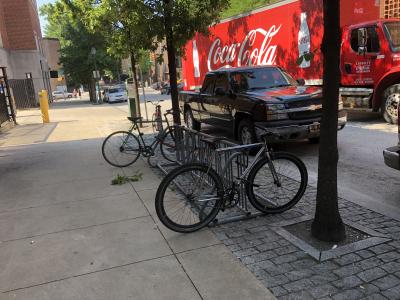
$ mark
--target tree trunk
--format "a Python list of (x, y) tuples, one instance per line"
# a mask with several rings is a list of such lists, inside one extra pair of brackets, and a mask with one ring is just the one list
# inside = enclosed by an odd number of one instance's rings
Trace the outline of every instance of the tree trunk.
[(340, 27), (339, 0), (324, 0), (324, 35), (322, 45), (322, 52), (324, 56), (323, 90), (321, 132), (319, 151), (318, 180), (315, 218), (312, 224), (312, 235), (322, 241), (337, 242), (345, 239), (345, 228), (338, 209), (337, 173), (338, 153), (337, 142), (338, 108), (340, 73), (339, 67), (340, 59)]
[(90, 79), (89, 84), (88, 82), (89, 93), (90, 101), (96, 103), (96, 91), (94, 79)]
[(131, 60), (132, 72), (134, 88), (135, 97), (136, 109), (136, 115), (137, 117), (141, 117), (140, 100), (140, 98), (138, 88), (137, 74), (136, 67), (136, 62), (135, 55), (132, 50), (130, 53)]
[(176, 56), (174, 42), (173, 32), (172, 27), (171, 12), (173, 4), (172, 0), (165, 0), (165, 7), (164, 5), (165, 13), (165, 17), (164, 21), (166, 41), (167, 47), (168, 61), (169, 75), (171, 91), (171, 98), (172, 102), (173, 116), (174, 124), (180, 125), (180, 113), (178, 95), (177, 81), (176, 62)]

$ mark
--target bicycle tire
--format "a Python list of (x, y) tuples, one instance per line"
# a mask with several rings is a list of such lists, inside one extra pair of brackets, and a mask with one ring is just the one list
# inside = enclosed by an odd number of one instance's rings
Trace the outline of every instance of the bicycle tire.
[[(174, 169), (162, 180), (157, 191), (155, 201), (155, 207), (157, 215), (161, 222), (168, 228), (174, 231), (182, 233), (188, 233), (196, 231), (208, 225), (216, 216), (221, 208), (223, 191), (223, 184), (221, 179), (217, 173), (207, 165), (201, 164), (187, 164)], [(166, 201), (171, 202), (173, 201), (181, 203), (185, 212), (187, 207), (190, 206), (188, 209), (189, 221), (194, 218), (194, 224), (183, 224), (171, 218), (179, 211), (176, 210), (170, 214), (166, 206)], [(205, 181), (196, 179), (198, 175), (193, 172), (202, 173), (208, 181), (208, 185), (212, 179), (213, 182), (210, 186), (210, 195), (206, 194), (204, 196), (212, 197), (208, 200), (203, 198), (197, 201), (193, 197), (193, 192), (198, 188), (192, 184), (188, 178), (192, 177), (195, 182), (200, 185), (200, 190)], [(182, 180), (184, 177), (187, 182), (187, 186), (193, 188), (191, 195), (186, 195), (182, 198), (183, 191)], [(181, 221), (187, 220), (182, 217)], [(187, 197), (192, 197), (191, 201)], [(196, 207), (196, 203), (201, 205)], [(175, 184), (179, 181), (179, 185)]]
[[(269, 161), (266, 157), (257, 162), (250, 172), (246, 182), (246, 193), (251, 204), (259, 211), (269, 214), (274, 214), (283, 212), (291, 208), (298, 203), (304, 194), (308, 183), (308, 176), (307, 169), (303, 162), (293, 154), (282, 152), (275, 152), (272, 161), (279, 177), (280, 175), (281, 186), (278, 186), (274, 181), (269, 165)], [(281, 170), (278, 167), (278, 161), (289, 162), (292, 166), (293, 174), (287, 175), (283, 175)], [(255, 181), (256, 177), (263, 168), (264, 166), (270, 171), (265, 174), (261, 174), (260, 179), (268, 180), (268, 174), (271, 178), (271, 182), (267, 182), (263, 184), (259, 183), (258, 178), (256, 184)], [(261, 199), (259, 190), (260, 191), (269, 187), (273, 190), (266, 193), (268, 199)], [(289, 196), (288, 199), (283, 199), (286, 197), (280, 197), (284, 191), (286, 196), (288, 191), (292, 192), (293, 196)], [(277, 202), (281, 200), (285, 203), (269, 206), (267, 203)], [(258, 191), (254, 191), (256, 187)], [(297, 169), (298, 173), (295, 171)]]
[[(111, 134), (103, 141), (102, 148), (102, 154), (105, 160), (111, 165), (117, 167), (126, 167), (136, 162), (140, 155), (141, 150), (140, 143), (137, 137), (131, 133), (127, 131), (116, 131)], [(128, 151), (132, 154), (126, 162), (122, 163), (116, 159), (116, 155), (111, 152), (110, 154), (106, 154), (108, 145), (111, 144), (111, 140), (118, 135), (124, 135), (128, 136), (129, 141), (129, 145), (138, 148), (133, 148), (137, 151)], [(116, 144), (116, 150), (122, 153), (129, 153), (120, 145)]]
[(174, 127), (170, 127), (166, 129), (165, 134), (164, 134), (162, 139), (160, 139), (160, 151), (163, 157), (167, 160), (171, 162), (175, 162), (177, 161), (176, 152), (176, 136), (174, 133)]

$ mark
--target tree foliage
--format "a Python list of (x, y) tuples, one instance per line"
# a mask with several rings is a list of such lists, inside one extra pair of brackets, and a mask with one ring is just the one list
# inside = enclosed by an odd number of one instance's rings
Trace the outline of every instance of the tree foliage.
[[(95, 62), (98, 68), (103, 74), (106, 70), (115, 75), (120, 70), (119, 61), (107, 53), (107, 49), (104, 42), (105, 36), (100, 30), (96, 31), (91, 31), (89, 27), (82, 20), (80, 7), (75, 5), (78, 1), (72, 2), (68, 0), (58, 0), (52, 4), (46, 4), (40, 7), (40, 14), (47, 17), (48, 23), (45, 28), (45, 36), (59, 39), (61, 44), (60, 57), (60, 62), (63, 66), (64, 72), (67, 75), (68, 83), (75, 86), (81, 84), (87, 85), (91, 84)], [(91, 51), (92, 47), (96, 48), (96, 54), (92, 56)]]

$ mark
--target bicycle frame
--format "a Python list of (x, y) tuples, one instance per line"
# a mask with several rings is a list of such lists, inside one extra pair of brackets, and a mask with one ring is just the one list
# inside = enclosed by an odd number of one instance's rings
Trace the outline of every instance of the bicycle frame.
[(263, 143), (259, 143), (232, 147), (222, 148), (216, 150), (214, 155), (225, 151), (234, 150), (238, 151), (229, 156), (222, 169), (222, 176), (225, 174), (235, 158), (241, 154), (245, 150), (257, 147), (262, 146), (260, 150), (257, 153), (253, 161), (246, 168), (239, 177), (237, 177), (234, 183), (238, 184), (245, 181), (249, 173), (263, 155), (267, 157), (269, 166), (273, 176), (275, 184), (280, 185), (280, 180), (275, 168), (272, 162), (271, 156), (272, 152), (269, 148), (266, 139)]
[[(160, 142), (161, 141), (163, 140), (166, 135), (168, 127), (169, 128), (170, 127), (169, 122), (167, 117), (168, 113), (165, 113), (164, 116), (167, 125), (166, 129), (162, 128), (157, 135), (154, 140), (150, 145), (146, 144), (145, 140), (143, 138), (143, 133), (141, 132), (137, 122), (133, 122), (133, 123), (128, 131), (128, 132), (133, 134), (132, 131), (136, 131), (139, 133), (135, 136), (139, 138), (140, 145), (141, 149), (150, 148), (153, 150), (155, 150)], [(124, 147), (128, 141), (128, 137), (126, 137), (122, 145), (122, 147)]]

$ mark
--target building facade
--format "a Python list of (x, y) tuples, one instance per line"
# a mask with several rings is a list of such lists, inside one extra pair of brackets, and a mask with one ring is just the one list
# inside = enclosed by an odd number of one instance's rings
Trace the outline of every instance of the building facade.
[(38, 92), (43, 89), (51, 91), (50, 83), (49, 68), (43, 52), (43, 43), (41, 31), (36, 0), (0, 0), (0, 66), (7, 67), (8, 79), (32, 79), (36, 100), (38, 97)]
[(42, 40), (43, 53), (48, 65), (50, 72), (50, 83), (52, 91), (59, 90), (65, 90), (67, 85), (66, 84), (65, 76), (64, 75), (62, 66), (59, 61), (60, 59), (60, 51), (61, 47), (60, 42), (57, 38), (46, 38), (45, 36)]

